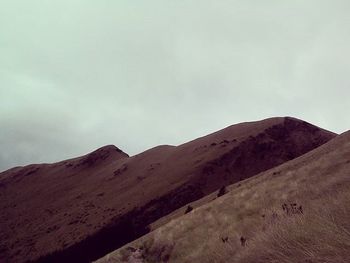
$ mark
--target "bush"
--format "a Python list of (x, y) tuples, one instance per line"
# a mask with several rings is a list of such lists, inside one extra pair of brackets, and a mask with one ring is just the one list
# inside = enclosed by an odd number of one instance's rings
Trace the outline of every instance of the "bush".
[(185, 214), (186, 214), (192, 211), (193, 209), (193, 207), (189, 205), (188, 205), (186, 209)]
[(219, 197), (227, 193), (227, 191), (226, 186), (222, 186), (219, 190), (219, 191), (217, 195), (217, 197)]

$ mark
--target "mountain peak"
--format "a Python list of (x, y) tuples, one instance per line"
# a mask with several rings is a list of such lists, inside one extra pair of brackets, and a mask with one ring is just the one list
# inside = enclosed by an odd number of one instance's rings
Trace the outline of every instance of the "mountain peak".
[(121, 149), (116, 146), (111, 144), (112, 145), (106, 145), (101, 147), (94, 151), (92, 152), (112, 152), (110, 153), (116, 152), (127, 155), (128, 157), (128, 155), (121, 150)]
[(107, 159), (111, 159), (112, 157), (115, 161), (116, 160), (129, 157), (129, 155), (125, 153), (120, 149), (114, 145), (108, 145), (101, 147), (94, 151), (82, 157), (80, 161), (79, 162), (80, 165), (84, 165), (91, 166), (99, 163)]

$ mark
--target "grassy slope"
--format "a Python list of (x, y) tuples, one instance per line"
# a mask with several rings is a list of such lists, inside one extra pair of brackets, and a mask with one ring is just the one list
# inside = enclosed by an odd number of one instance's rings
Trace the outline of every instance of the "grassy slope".
[[(229, 187), (229, 193), (206, 204), (181, 217), (175, 219), (145, 236), (102, 258), (99, 262), (178, 262), (342, 262), (349, 261), (349, 219), (350, 159), (350, 132), (341, 135), (322, 146), (298, 158), (251, 178)], [(303, 215), (286, 216), (280, 205), (284, 204), (296, 203), (303, 206)], [(241, 237), (247, 240), (246, 246), (242, 248)], [(207, 201), (216, 197), (212, 195), (205, 197)], [(228, 242), (222, 242), (222, 238), (228, 237)], [(139, 249), (133, 253), (133, 248)]]
[(348, 205), (350, 201), (350, 192), (345, 190), (341, 190), (330, 196), (308, 203), (308, 210), (301, 215), (282, 215), (274, 221), (270, 221), (264, 231), (257, 231), (254, 237), (246, 248), (241, 250), (239, 254), (226, 250), (217, 257), (217, 261), (225, 262), (225, 258), (230, 258), (234, 256), (236, 262), (249, 263), (277, 262), (282, 263), (305, 262), (311, 263), (314, 262), (349, 262), (350, 258), (350, 209)]

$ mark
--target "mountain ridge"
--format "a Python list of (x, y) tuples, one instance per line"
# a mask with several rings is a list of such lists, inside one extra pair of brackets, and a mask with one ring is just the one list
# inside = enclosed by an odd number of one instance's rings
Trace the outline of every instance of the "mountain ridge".
[[(0, 173), (1, 190), (0, 195), (5, 201), (1, 208), (5, 212), (2, 217), (6, 231), (1, 235), (2, 245), (6, 247), (6, 254), (16, 262), (21, 262), (21, 254), (25, 253), (29, 260), (45, 262), (73, 258), (79, 261), (80, 250), (89, 251), (81, 262), (95, 259), (149, 231), (149, 225), (153, 222), (186, 204), (213, 192), (222, 186), (239, 181), (296, 157), (321, 145), (337, 135), (303, 121), (288, 117), (286, 118), (272, 118), (261, 121), (237, 124), (178, 146), (158, 146), (136, 155), (129, 157), (115, 146), (105, 146), (83, 156), (52, 164), (31, 165), (7, 172)], [(42, 218), (45, 223), (35, 228), (36, 218)], [(22, 248), (18, 254), (12, 247), (20, 243)], [(21, 216), (13, 221), (15, 213)], [(19, 191), (22, 193), (19, 197), (14, 194)], [(114, 241), (117, 232), (122, 233)], [(97, 251), (91, 251), (94, 245)]]

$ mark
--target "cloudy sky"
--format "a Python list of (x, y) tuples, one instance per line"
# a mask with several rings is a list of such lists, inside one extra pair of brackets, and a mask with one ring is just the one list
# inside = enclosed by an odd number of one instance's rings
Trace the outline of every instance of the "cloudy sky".
[(18, 165), (42, 162), (52, 162), (84, 154), (106, 144), (114, 144), (132, 155), (160, 144), (176, 145), (242, 121), (258, 120), (273, 116), (294, 116), (339, 133), (350, 129), (350, 102), (350, 1), (294, 0), (287, 1), (273, 0), (200, 1), (190, 0), (173, 1), (169, 0), (118, 1), (104, 0), (93, 1), (81, 0), (38, 1), (0, 0), (0, 171)]

